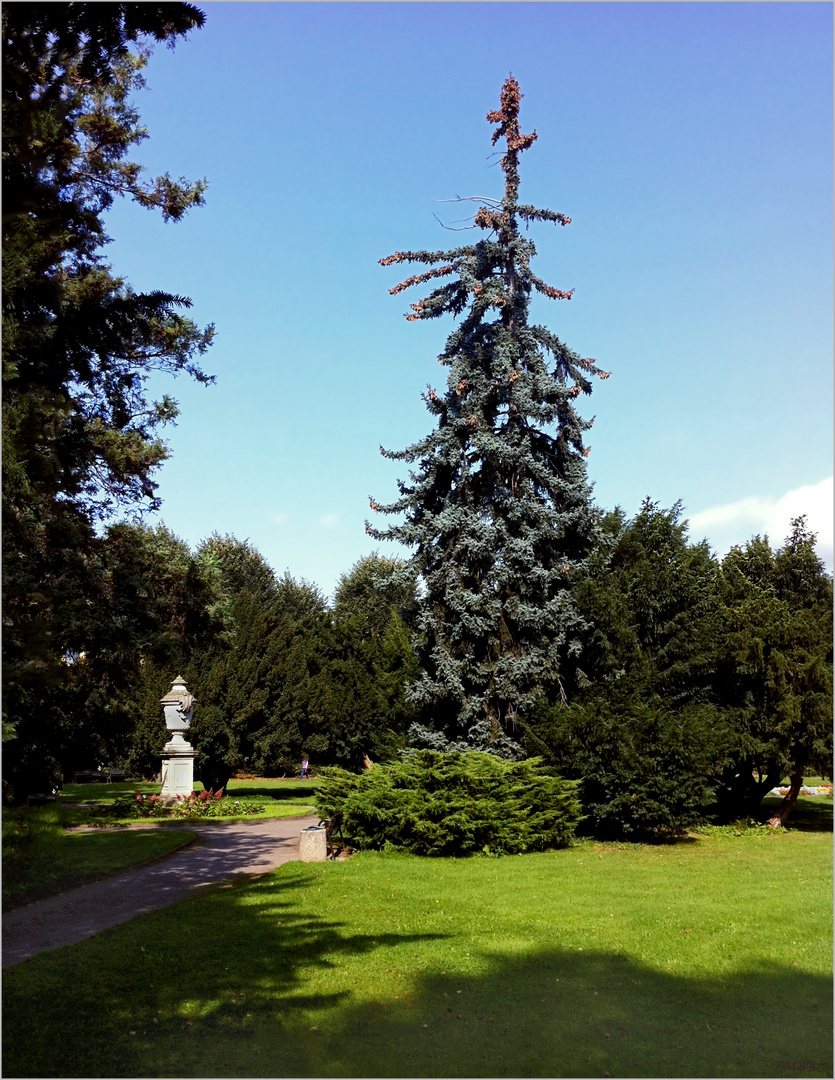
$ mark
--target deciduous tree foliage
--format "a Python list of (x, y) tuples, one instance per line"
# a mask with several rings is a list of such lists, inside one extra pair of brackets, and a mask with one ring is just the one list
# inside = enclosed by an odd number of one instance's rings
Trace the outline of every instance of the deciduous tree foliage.
[(177, 415), (176, 403), (168, 396), (155, 403), (145, 395), (149, 372), (184, 373), (208, 383), (198, 361), (212, 340), (213, 328), (200, 329), (182, 313), (191, 302), (169, 291), (138, 294), (102, 258), (107, 239), (103, 215), (116, 196), (126, 197), (175, 221), (202, 200), (205, 185), (161, 177), (148, 182), (127, 154), (147, 136), (132, 102), (153, 40), (172, 43), (203, 22), (203, 15), (189, 4), (17, 4), (3, 7), (3, 458), (4, 734), (10, 735), (21, 718), (37, 713), (45, 733), (60, 722), (51, 703), (65, 676), (64, 657), (87, 650), (102, 583), (96, 567), (97, 523), (127, 509), (157, 506), (153, 473), (168, 454), (158, 429)]
[(502, 87), (500, 106), (486, 117), (496, 127), (492, 141), (506, 140), (501, 164), (506, 188), (501, 199), (478, 198), (472, 226), (486, 234), (479, 242), (445, 251), (399, 252), (380, 261), (386, 266), (411, 262), (430, 266), (393, 288), (391, 293), (446, 277), (452, 278), (412, 305), (408, 320), (431, 319), (446, 313), (462, 317), (438, 359), (449, 371), (445, 391), (428, 388), (424, 401), (437, 426), (427, 437), (402, 452), (382, 451), (386, 457), (417, 464), (408, 483), (399, 483), (401, 498), (385, 506), (371, 501), (372, 510), (404, 515), (403, 522), (382, 530), (366, 526), (372, 537), (398, 540), (415, 551), (404, 573), (420, 579), (423, 588), (414, 639), (422, 671), (410, 694), (441, 732), (474, 746), (510, 754), (520, 752), (513, 736), (516, 720), (540, 692), (559, 686), (561, 664), (579, 651), (584, 624), (573, 599), (573, 584), (597, 535), (596, 515), (589, 498), (584, 433), (592, 426), (574, 410), (577, 396), (590, 393), (592, 376), (609, 377), (595, 362), (570, 350), (549, 329), (529, 323), (529, 303), (534, 291), (553, 299), (569, 299), (572, 294), (547, 285), (530, 270), (535, 247), (524, 231), (533, 222), (570, 223), (563, 214), (519, 203), (519, 154), (533, 144), (537, 133), (522, 134), (519, 124), (520, 88), (511, 76)]

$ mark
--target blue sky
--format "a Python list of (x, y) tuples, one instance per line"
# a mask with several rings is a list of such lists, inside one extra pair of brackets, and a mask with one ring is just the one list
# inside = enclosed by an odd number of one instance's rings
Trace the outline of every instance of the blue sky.
[(537, 274), (560, 289), (577, 289), (571, 302), (536, 301), (532, 316), (613, 374), (581, 408), (596, 419), (588, 465), (597, 503), (635, 513), (645, 495), (667, 507), (681, 498), (694, 540), (706, 535), (719, 555), (759, 531), (782, 543), (791, 517), (806, 512), (820, 537), (819, 551), (832, 567), (832, 5), (822, 3), (207, 3), (205, 27), (175, 49), (155, 52), (138, 105), (151, 137), (135, 153), (150, 172), (209, 179), (206, 205), (175, 226), (129, 203), (115, 206), (109, 221), (113, 267), (138, 289), (163, 288), (192, 297), (197, 322), (215, 322), (219, 335), (204, 364), (218, 379), (213, 387), (154, 378), (153, 394), (173, 393), (183, 408), (178, 424), (166, 433), (173, 455), (159, 473), (163, 521), (192, 546), (214, 531), (250, 540), (276, 569), (316, 583), (330, 595), (341, 573), (375, 547), (364, 531), (369, 496), (390, 502), (406, 466), (382, 459), (378, 446), (401, 449), (429, 431), (432, 421), (419, 396), (428, 383), (442, 388), (445, 372), (436, 362), (453, 322), (409, 323), (402, 317), (419, 294), (387, 295), (403, 275), (377, 262), (397, 249), (450, 247), (462, 241), (433, 218), (454, 225), (467, 211), (438, 200), (500, 193), (501, 178), (485, 118), (510, 71), (522, 84), (522, 127), (540, 137), (521, 159), (522, 200), (567, 213), (571, 226), (533, 229)]

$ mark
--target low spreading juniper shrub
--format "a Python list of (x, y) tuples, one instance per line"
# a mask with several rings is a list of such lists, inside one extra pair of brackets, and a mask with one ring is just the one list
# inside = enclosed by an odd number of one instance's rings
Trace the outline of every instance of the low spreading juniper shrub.
[(396, 763), (375, 765), (359, 776), (337, 768), (322, 769), (317, 801), (320, 813), (330, 817), (341, 816), (342, 830), (355, 846), (366, 849), (392, 848), (424, 856), (456, 856), (478, 854), (513, 854), (565, 846), (571, 842), (581, 815), (576, 783), (564, 780), (536, 758), (514, 763), (483, 752), (446, 753), (424, 750), (407, 753)]

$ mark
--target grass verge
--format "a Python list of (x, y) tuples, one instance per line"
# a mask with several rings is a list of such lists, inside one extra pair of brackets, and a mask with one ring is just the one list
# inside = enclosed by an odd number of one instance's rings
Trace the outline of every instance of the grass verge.
[[(195, 819), (203, 824), (282, 818), (315, 813), (316, 781), (258, 779), (253, 781), (230, 781), (225, 793), (236, 806), (237, 812), (215, 817)], [(116, 813), (91, 819), (87, 811), (65, 805), (75, 803), (103, 808), (117, 799), (132, 798), (135, 792), (147, 795), (160, 794), (161, 784), (149, 782), (125, 782), (110, 784), (81, 784), (65, 785), (61, 793), (65, 824), (69, 826), (88, 824), (134, 824), (138, 819), (121, 816)], [(192, 819), (174, 818), (151, 818), (155, 825), (179, 824)], [(264, 809), (255, 815), (248, 808), (257, 803)], [(196, 781), (194, 791), (203, 791), (203, 785)]]
[(713, 834), (661, 847), (585, 843), (566, 851), (493, 859), (424, 859), (392, 854), (361, 853), (345, 863), (288, 864), (259, 881), (135, 919), (79, 944), (37, 957), (5, 971), (4, 1022), (5, 1073), (17, 1076), (343, 1077), (784, 1076), (832, 1076), (832, 841), (828, 832), (787, 831), (743, 837)]
[(2, 903), (4, 911), (27, 904), (144, 863), (154, 858), (170, 853), (194, 838), (194, 833), (185, 831), (161, 833), (155, 832), (85, 833), (65, 836), (62, 829), (62, 809), (54, 805), (36, 809), (5, 810), (3, 814), (3, 854)]
[[(280, 802), (309, 802), (315, 794), (318, 784), (317, 780), (279, 779), (259, 779), (250, 780), (230, 780), (225, 791), (231, 796), (238, 798), (255, 798)], [(101, 802), (132, 795), (136, 791), (145, 794), (159, 794), (162, 786), (158, 783), (141, 781), (127, 781), (114, 783), (65, 784), (60, 793), (61, 802)], [(203, 785), (195, 780), (194, 789), (198, 793), (204, 790)]]

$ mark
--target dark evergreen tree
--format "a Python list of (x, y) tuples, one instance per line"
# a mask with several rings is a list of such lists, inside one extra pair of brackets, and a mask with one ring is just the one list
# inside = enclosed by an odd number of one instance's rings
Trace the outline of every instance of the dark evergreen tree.
[[(217, 615), (213, 581), (188, 547), (165, 528), (121, 523), (110, 527), (81, 557), (89, 587), (81, 598), (70, 594), (57, 604), (57, 618), (46, 628), (74, 646), (65, 652), (53, 676), (35, 684), (26, 701), (35, 700), (40, 708), (31, 712), (21, 708), (19, 700), (5, 705), (18, 719), (14, 736), (4, 747), (4, 796), (15, 801), (49, 786), (50, 778), (71, 777), (76, 770), (102, 764), (123, 765), (147, 775), (159, 770), (159, 754), (166, 737), (159, 700), (179, 667), (196, 651), (207, 649), (224, 628)], [(148, 691), (155, 672), (160, 675), (150, 692), (154, 697), (147, 709)]]
[(446, 313), (463, 317), (438, 359), (449, 371), (445, 393), (429, 388), (424, 400), (437, 425), (430, 435), (402, 452), (383, 451), (384, 456), (417, 464), (409, 484), (399, 483), (401, 498), (386, 506), (371, 500), (372, 510), (405, 515), (403, 522), (382, 530), (366, 526), (375, 538), (396, 540), (416, 550), (400, 576), (420, 578), (422, 595), (414, 636), (423, 672), (411, 693), (435, 728), (472, 746), (510, 755), (522, 753), (513, 737), (516, 720), (538, 694), (560, 686), (561, 665), (578, 653), (583, 624), (573, 597), (573, 585), (599, 530), (587, 480), (584, 432), (592, 425), (575, 412), (576, 397), (591, 390), (590, 376), (609, 377), (592, 359), (582, 359), (546, 328), (528, 322), (532, 292), (559, 300), (572, 296), (541, 281), (529, 267), (536, 248), (523, 232), (533, 222), (570, 223), (563, 214), (519, 203), (519, 154), (534, 142), (537, 133), (522, 135), (519, 124), (520, 85), (510, 76), (502, 87), (500, 108), (486, 115), (507, 147), (501, 162), (505, 185), (503, 199), (478, 198), (472, 226), (488, 234), (477, 243), (445, 251), (399, 252), (381, 261), (384, 266), (412, 262), (432, 267), (403, 281), (392, 293), (442, 277), (454, 278), (414, 304), (407, 320), (435, 318)]
[(784, 778), (790, 778), (790, 792), (769, 823), (783, 826), (797, 800), (804, 774), (811, 771), (831, 777), (833, 746), (832, 738), (833, 582), (815, 551), (815, 539), (802, 516), (792, 522), (792, 531), (781, 548), (773, 552), (767, 538), (755, 537), (744, 547), (732, 549), (722, 563), (725, 606), (726, 640), (722, 667), (724, 702), (730, 722), (730, 759), (717, 790), (724, 816), (732, 819), (757, 813), (764, 795)]
[[(197, 559), (214, 586), (212, 613), (223, 623), (223, 632), (197, 650), (185, 653), (176, 665), (198, 700), (192, 727), (192, 742), (197, 752), (196, 774), (206, 788), (224, 788), (235, 770), (253, 767), (254, 745), (268, 721), (272, 705), (280, 689), (280, 675), (275, 663), (273, 635), (283, 619), (279, 597), (287, 591), (259, 552), (249, 542), (215, 534), (198, 546)], [(147, 709), (156, 717), (159, 713), (159, 698), (173, 676), (170, 663), (166, 670), (156, 671), (154, 693), (147, 702)]]
[[(389, 596), (384, 583), (394, 563), (374, 556), (364, 559), (341, 578), (334, 609), (329, 609), (318, 587), (285, 574), (280, 579), (250, 542), (214, 535), (200, 545), (196, 559), (213, 588), (206, 610), (223, 629), (198, 649), (183, 649), (178, 659), (167, 658), (165, 665), (144, 664), (142, 673), (135, 759), (147, 769), (157, 761), (159, 738), (151, 751), (140, 731), (160, 731), (159, 700), (174, 674), (182, 674), (197, 698), (191, 741), (198, 752), (197, 776), (208, 787), (223, 787), (235, 770), (246, 769), (277, 775), (294, 771), (303, 755), (319, 763), (337, 763), (359, 769), (365, 753), (380, 761), (405, 744), (405, 732), (414, 712), (404, 702), (405, 685), (415, 674), (415, 660), (395, 604), (396, 593)], [(408, 604), (411, 592), (399, 597)]]
[(173, 42), (203, 21), (203, 15), (189, 4), (7, 4), (3, 10), (3, 249), (3, 425), (4, 499), (15, 522), (35, 503), (42, 513), (57, 499), (90, 518), (103, 517), (123, 506), (146, 502), (154, 507), (152, 472), (167, 455), (156, 430), (176, 415), (176, 404), (168, 397), (157, 403), (147, 401), (145, 385), (149, 371), (186, 372), (205, 382), (198, 360), (212, 339), (212, 327), (202, 331), (180, 313), (191, 301), (164, 291), (137, 294), (111, 270), (101, 253), (108, 242), (103, 216), (118, 195), (177, 220), (202, 201), (206, 182), (173, 181), (168, 174), (146, 183), (139, 165), (126, 159), (131, 148), (148, 137), (130, 95), (144, 85), (141, 73), (149, 56), (148, 38)]
[(705, 819), (713, 799), (713, 778), (718, 761), (724, 760), (726, 727), (714, 705), (694, 702), (675, 706), (657, 694), (634, 692), (633, 685), (617, 682), (603, 693), (581, 695), (567, 706), (539, 703), (526, 727), (526, 741), (531, 752), (539, 755), (562, 776), (580, 781), (581, 800), (586, 817), (581, 830), (603, 838), (668, 838)]
[(399, 580), (394, 576), (401, 565), (400, 561), (373, 553), (359, 559), (349, 571), (341, 575), (334, 596), (334, 611), (338, 618), (360, 617), (365, 636), (381, 635), (390, 623), (393, 615), (408, 618), (414, 614), (416, 602), (414, 580)]
[(601, 520), (603, 536), (577, 585), (577, 603), (588, 624), (583, 653), (584, 684), (566, 709), (559, 700), (542, 701), (525, 725), (525, 744), (568, 777), (582, 779), (582, 799), (588, 815), (583, 827), (603, 837), (669, 835), (694, 823), (709, 811), (715, 778), (728, 759), (728, 725), (716, 702), (717, 667), (722, 645), (720, 569), (705, 542), (691, 543), (680, 502), (666, 511), (647, 498), (631, 521), (618, 508)]
[(325, 681), (330, 691), (334, 721), (330, 760), (344, 761), (350, 767), (359, 768), (366, 755), (377, 761), (389, 759), (405, 746), (407, 728), (417, 715), (406, 699), (408, 686), (418, 675), (417, 663), (403, 618), (415, 609), (414, 582), (392, 582), (392, 575), (400, 564), (375, 553), (362, 558), (340, 578), (334, 597), (333, 618), (329, 633), (332, 663), (328, 665)]
[(147, 399), (149, 372), (185, 373), (207, 383), (198, 361), (212, 340), (213, 328), (200, 329), (182, 313), (191, 302), (170, 292), (135, 293), (106, 263), (104, 213), (118, 195), (175, 220), (201, 202), (205, 183), (177, 181), (167, 175), (146, 182), (139, 165), (127, 159), (132, 147), (147, 137), (131, 99), (154, 40), (172, 44), (205, 20), (200, 10), (183, 3), (12, 3), (3, 6), (3, 450), (4, 738), (29, 716), (38, 715), (45, 732), (61, 725), (60, 689), (66, 678), (65, 658), (88, 649), (106, 594), (97, 568), (107, 557), (96, 524), (126, 510), (156, 507), (154, 471), (168, 455), (159, 428), (177, 415), (176, 404), (168, 395), (156, 402)]
[(631, 693), (660, 696), (673, 708), (692, 700), (713, 700), (722, 629), (719, 563), (712, 557), (707, 541), (691, 542), (681, 501), (666, 510), (646, 497), (636, 515), (628, 522), (619, 507), (601, 522), (605, 538), (590, 560), (577, 588), (578, 604), (590, 627), (583, 654), (590, 696), (616, 681), (629, 684)]
[(383, 761), (405, 745), (405, 731), (414, 714), (405, 701), (405, 685), (414, 678), (416, 666), (406, 630), (387, 592), (379, 592), (377, 586), (391, 568), (391, 562), (371, 555), (341, 577), (334, 609), (326, 609), (319, 594), (286, 578), (282, 583), (281, 617), (269, 639), (262, 663), (271, 688), (267, 722), (254, 743), (254, 761), (268, 773), (292, 769), (304, 755), (316, 765), (334, 762), (352, 769), (361, 768), (364, 754)]

